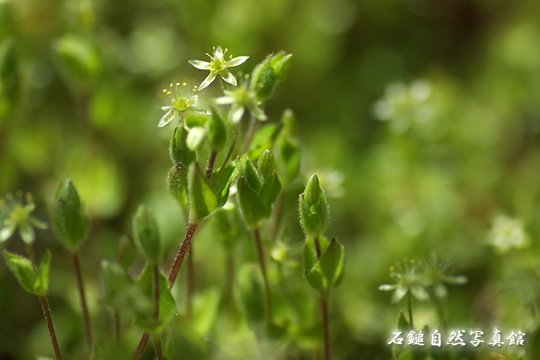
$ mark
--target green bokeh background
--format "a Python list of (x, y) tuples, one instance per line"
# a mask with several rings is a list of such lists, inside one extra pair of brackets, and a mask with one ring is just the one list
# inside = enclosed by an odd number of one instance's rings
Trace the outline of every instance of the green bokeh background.
[[(166, 152), (170, 128), (156, 128), (165, 100), (160, 90), (173, 80), (197, 85), (205, 75), (187, 64), (188, 59), (201, 59), (216, 45), (227, 47), (234, 56), (249, 55), (251, 59), (239, 69), (249, 70), (271, 52), (282, 50), (295, 54), (291, 72), (265, 107), (271, 121), (277, 121), (285, 107), (295, 110), (302, 149), (301, 184), (316, 171), (329, 198), (332, 217), (327, 234), (340, 240), (346, 247), (345, 280), (332, 296), (331, 311), (333, 350), (337, 359), (389, 359), (392, 353), (386, 342), (403, 306), (390, 304), (390, 294), (377, 291), (378, 285), (389, 281), (388, 267), (396, 261), (438, 253), (453, 259), (455, 271), (470, 278), (466, 286), (451, 288), (446, 303), (450, 326), (490, 330), (494, 326), (527, 331), (530, 346), (538, 324), (537, 309), (540, 291), (539, 248), (540, 225), (540, 2), (533, 0), (516, 2), (500, 0), (294, 0), (190, 0), (126, 1), (82, 0), (74, 1), (0, 0), (0, 195), (20, 189), (34, 193), (37, 206), (36, 216), (47, 220), (56, 186), (68, 176), (75, 182), (91, 214), (91, 233), (83, 248), (83, 266), (90, 283), (89, 294), (91, 307), (100, 307), (99, 258), (112, 258), (118, 237), (130, 230), (130, 221), (139, 203), (145, 202), (155, 210), (171, 257), (184, 230), (180, 211), (166, 191), (165, 176), (171, 163)], [(35, 354), (52, 355), (37, 301), (19, 287), (2, 261), (0, 265), (0, 359), (30, 359)], [(67, 355), (84, 345), (75, 284), (72, 277), (69, 259), (49, 230), (38, 234), (38, 252), (52, 247), (51, 301), (61, 342)], [(198, 290), (222, 285), (223, 255), (208, 229), (197, 240)], [(521, 220), (529, 241), (528, 247), (499, 254), (487, 243), (494, 218), (500, 214)], [(286, 199), (293, 248), (302, 244), (294, 196)], [(432, 305), (414, 303), (418, 324), (438, 324)], [(66, 69), (60, 55), (65, 50), (84, 60)], [(13, 251), (22, 250), (19, 239), (2, 245)], [(485, 359), (492, 350), (485, 345), (479, 356)], [(506, 347), (497, 351), (508, 356), (516, 350)], [(538, 350), (530, 349), (529, 359), (538, 358)], [(309, 358), (309, 351), (290, 359)], [(249, 237), (242, 245), (252, 251)], [(533, 274), (522, 276), (524, 268)]]

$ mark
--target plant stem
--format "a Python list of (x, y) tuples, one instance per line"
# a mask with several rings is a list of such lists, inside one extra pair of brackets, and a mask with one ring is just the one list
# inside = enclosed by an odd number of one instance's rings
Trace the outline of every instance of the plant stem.
[(60, 350), (57, 340), (53, 322), (49, 305), (47, 298), (44, 296), (38, 296), (44, 313), (45, 318), (47, 322), (49, 333), (54, 351), (57, 360), (61, 360), (62, 356)]
[[(159, 315), (160, 297), (159, 280), (160, 282), (159, 275), (159, 266), (155, 264), (153, 268), (154, 280), (154, 309), (153, 316), (157, 323), (159, 320)], [(158, 360), (163, 360), (163, 356), (161, 346), (160, 338), (157, 332), (154, 337), (156, 352)]]
[(145, 347), (149, 339), (150, 334), (147, 332), (145, 332), (142, 337), (139, 343), (136, 351), (133, 357), (132, 356), (132, 360), (139, 360)]
[(409, 317), (410, 329), (413, 330), (414, 328), (413, 322), (412, 305), (411, 296), (410, 292), (407, 292), (407, 304)]
[(321, 297), (320, 302), (322, 315), (323, 327), (324, 350), (324, 360), (331, 360), (330, 350), (329, 329), (328, 306), (327, 296), (321, 291)]
[(263, 246), (258, 227), (253, 230), (255, 236), (257, 252), (263, 278), (264, 283), (267, 306), (268, 323), (270, 324), (272, 323), (273, 315), (272, 303), (271, 294), (265, 263)]
[[(320, 298), (320, 302), (322, 317), (323, 333), (324, 355), (324, 360), (331, 360), (330, 350), (329, 329), (328, 306), (328, 302), (327, 295), (321, 290)], [(319, 237), (317, 235), (314, 239), (315, 251), (319, 260), (322, 254)]]
[(227, 164), (233, 152), (236, 145), (237, 133), (236, 127), (233, 135), (233, 139), (229, 150), (222, 164), (216, 177), (213, 182), (215, 184), (216, 182), (219, 178)]
[(252, 121), (251, 121), (247, 136), (246, 141), (242, 150), (242, 154), (248, 151), (257, 129), (258, 121), (255, 117), (252, 117)]
[(188, 255), (187, 271), (186, 294), (187, 299), (186, 300), (186, 315), (188, 319), (191, 319), (192, 311), (192, 305), (194, 292), (195, 282), (195, 273), (194, 258), (194, 254), (193, 250), (194, 250), (193, 244), (191, 244)]
[(432, 296), (434, 297), (438, 315), (440, 323), (440, 324), (443, 330), (443, 335), (445, 336), (447, 332), (447, 323), (443, 304), (441, 300), (441, 299), (436, 296)]
[(216, 151), (212, 151), (209, 159), (207, 168), (206, 172), (206, 176), (209, 180), (210, 179), (214, 167), (215, 161), (217, 157), (217, 153)]
[(180, 248), (168, 278), (170, 289), (173, 286), (185, 256), (190, 247), (191, 242), (193, 235), (197, 228), (198, 224), (189, 224), (186, 232), (185, 237)]
[(79, 262), (78, 254), (76, 251), (72, 256), (73, 264), (75, 271), (76, 278), (77, 284), (81, 305), (83, 315), (86, 334), (86, 338), (89, 352), (91, 357), (93, 345), (90, 319), (88, 310), (86, 300), (84, 285)]

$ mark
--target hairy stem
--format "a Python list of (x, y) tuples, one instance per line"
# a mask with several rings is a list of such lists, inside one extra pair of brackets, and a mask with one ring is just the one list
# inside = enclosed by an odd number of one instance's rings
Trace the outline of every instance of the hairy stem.
[(51, 313), (48, 301), (45, 296), (39, 296), (39, 298), (48, 327), (49, 333), (54, 351), (56, 359), (61, 360), (62, 356), (60, 350), (57, 340), (53, 322)]
[(267, 274), (265, 262), (263, 246), (259, 230), (258, 228), (254, 228), (254, 233), (256, 244), (258, 258), (261, 269), (262, 274), (264, 283), (267, 306), (268, 323), (271, 324), (273, 317), (273, 311), (271, 293)]
[(75, 272), (77, 285), (80, 299), (83, 316), (87, 342), (88, 348), (90, 355), (92, 354), (93, 343), (90, 319), (86, 300), (84, 284), (80, 267), (78, 253), (74, 253), (72, 256), (73, 264)]
[(186, 298), (187, 296), (186, 303), (186, 315), (188, 319), (191, 319), (192, 313), (192, 306), (194, 293), (195, 283), (195, 273), (194, 258), (194, 254), (193, 250), (195, 250), (192, 243), (189, 250), (187, 267)]
[(197, 228), (198, 224), (189, 224), (183, 241), (176, 258), (172, 268), (171, 269), (168, 280), (170, 289), (173, 286), (185, 256), (190, 247), (193, 235)]
[(407, 304), (409, 317), (410, 329), (413, 330), (414, 328), (413, 322), (412, 305), (412, 301), (410, 292), (407, 292)]
[(139, 343), (136, 351), (133, 357), (132, 356), (132, 360), (139, 360), (145, 347), (149, 339), (150, 334), (147, 332), (145, 332), (142, 337)]
[(212, 151), (212, 152), (209, 159), (207, 168), (206, 173), (206, 177), (209, 179), (211, 177), (216, 159), (218, 154), (217, 153), (216, 151)]
[[(153, 316), (157, 323), (159, 320), (159, 313), (160, 297), (159, 280), (160, 282), (159, 275), (159, 266), (154, 264), (153, 268), (154, 282), (154, 307)], [(163, 356), (159, 334), (155, 333), (154, 336), (155, 348), (158, 360), (163, 360)]]
[[(330, 351), (329, 328), (328, 307), (328, 301), (327, 294), (321, 290), (320, 298), (320, 302), (322, 318), (323, 335), (324, 353), (324, 360), (331, 360)], [(315, 251), (319, 260), (322, 254), (319, 237), (317, 235), (314, 239)]]

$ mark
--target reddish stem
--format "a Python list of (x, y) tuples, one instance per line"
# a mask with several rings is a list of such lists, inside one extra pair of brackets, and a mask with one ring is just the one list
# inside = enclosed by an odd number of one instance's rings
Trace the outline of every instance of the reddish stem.
[(87, 305), (85, 291), (84, 286), (79, 260), (78, 253), (74, 253), (72, 256), (73, 264), (75, 271), (76, 278), (77, 284), (81, 305), (83, 316), (85, 329), (86, 333), (86, 337), (88, 348), (90, 355), (92, 354), (93, 343), (90, 319)]
[(47, 322), (49, 333), (53, 347), (55, 355), (57, 360), (61, 360), (62, 356), (60, 350), (57, 340), (55, 331), (52, 318), (48, 301), (45, 296), (38, 296), (44, 313), (45, 318)]
[(267, 303), (268, 321), (271, 325), (273, 317), (273, 312), (271, 294), (266, 268), (264, 256), (264, 252), (259, 230), (258, 228), (253, 230), (254, 232), (256, 243), (257, 252), (263, 278), (265, 290), (266, 301)]
[(173, 286), (185, 256), (190, 247), (191, 241), (194, 233), (197, 228), (198, 224), (189, 224), (188, 228), (186, 232), (185, 237), (180, 248), (172, 268), (171, 269), (168, 280), (170, 289)]

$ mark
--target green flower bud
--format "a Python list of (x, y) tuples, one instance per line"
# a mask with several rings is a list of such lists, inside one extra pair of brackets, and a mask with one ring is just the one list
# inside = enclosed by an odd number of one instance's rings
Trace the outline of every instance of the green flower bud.
[(253, 163), (249, 158), (245, 157), (240, 161), (239, 172), (239, 176), (243, 177), (248, 186), (256, 192), (260, 191), (263, 185), (262, 180), (258, 172)]
[(306, 234), (315, 237), (323, 233), (327, 225), (328, 219), (328, 205), (322, 187), (320, 186), (318, 177), (314, 174), (310, 179), (305, 189), (304, 193), (299, 196), (299, 208), (301, 224)]
[(169, 191), (175, 198), (179, 203), (184, 211), (184, 212), (188, 211), (188, 172), (186, 167), (182, 163), (178, 163), (178, 165), (171, 168), (168, 173), (167, 182)]
[(175, 166), (180, 163), (187, 168), (196, 158), (196, 153), (188, 148), (186, 143), (188, 132), (182, 125), (179, 125), (174, 131), (170, 141), (169, 148), (169, 152), (171, 160)]
[(77, 251), (84, 240), (88, 230), (89, 222), (88, 217), (83, 207), (76, 189), (70, 179), (60, 185), (57, 191), (55, 202), (52, 209), (52, 217), (51, 219), (52, 227), (59, 239), (65, 247), (73, 253)]
[(257, 228), (262, 220), (266, 218), (270, 215), (270, 208), (268, 208), (263, 200), (249, 185), (245, 177), (241, 176), (238, 180), (237, 187), (237, 191), (241, 210), (248, 224), (253, 228)]
[(190, 222), (194, 224), (198, 223), (212, 212), (218, 207), (218, 200), (216, 195), (210, 185), (207, 178), (201, 172), (197, 163), (193, 163), (189, 169), (189, 184), (190, 214)]
[(162, 248), (157, 221), (154, 214), (148, 209), (144, 205), (140, 205), (133, 219), (133, 231), (135, 243), (136, 246), (143, 256), (150, 264), (155, 265), (160, 264), (162, 257)]
[(274, 159), (273, 155), (270, 150), (266, 149), (261, 155), (258, 160), (258, 162), (257, 166), (260, 174), (261, 174), (262, 178), (266, 180), (267, 179), (272, 176), (272, 175), (274, 171)]
[(264, 288), (262, 276), (258, 267), (253, 264), (245, 264), (240, 270), (235, 281), (234, 296), (238, 307), (250, 323), (257, 323), (261, 324), (264, 322), (266, 315), (266, 302), (264, 292)]
[(209, 140), (211, 150), (217, 152), (221, 151), (225, 147), (227, 139), (227, 129), (225, 123), (223, 119), (215, 108), (212, 108), (212, 115), (207, 123), (208, 140)]
[(263, 100), (267, 99), (271, 96), (276, 83), (276, 77), (271, 63), (272, 55), (268, 55), (266, 59), (255, 67), (252, 74), (251, 81), (251, 88), (254, 92), (257, 100)]
[(288, 74), (293, 58), (293, 54), (287, 54), (282, 50), (280, 53), (273, 57), (271, 63), (276, 79), (279, 81), (283, 80)]

